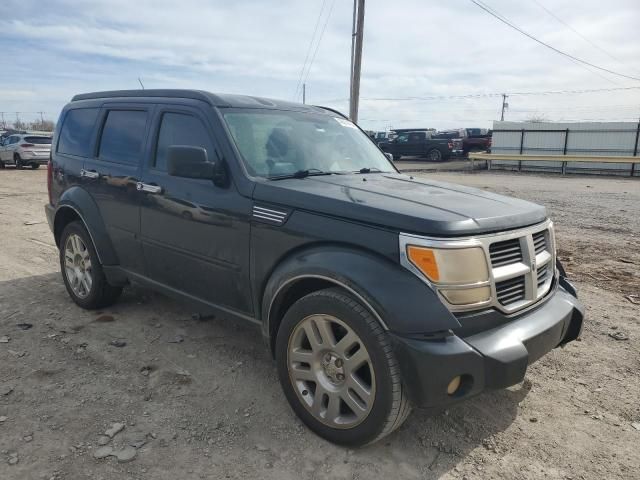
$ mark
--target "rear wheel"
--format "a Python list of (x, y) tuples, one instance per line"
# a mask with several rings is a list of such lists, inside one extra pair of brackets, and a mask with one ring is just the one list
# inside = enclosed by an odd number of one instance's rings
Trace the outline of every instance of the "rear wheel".
[(75, 303), (86, 309), (94, 309), (106, 307), (114, 303), (122, 291), (122, 287), (115, 287), (108, 284), (90, 236), (82, 223), (75, 221), (68, 224), (63, 230), (60, 241), (60, 264), (63, 278), (67, 291)]
[(313, 432), (332, 442), (343, 445), (358, 446), (373, 442), (389, 434), (403, 423), (411, 409), (400, 379), (399, 368), (387, 336), (377, 321), (358, 301), (339, 289), (327, 289), (309, 294), (296, 302), (285, 315), (276, 338), (276, 358), (280, 380), (285, 394), (294, 411)]
[(431, 161), (441, 161), (442, 159), (442, 153), (437, 149), (431, 149), (427, 154), (427, 158)]
[(31, 164), (31, 168), (34, 169), (34, 170), (39, 168), (40, 166), (40, 164), (34, 162), (34, 163)]
[(401, 158), (401, 156), (399, 155), (393, 155), (393, 160), (396, 161), (400, 160)]

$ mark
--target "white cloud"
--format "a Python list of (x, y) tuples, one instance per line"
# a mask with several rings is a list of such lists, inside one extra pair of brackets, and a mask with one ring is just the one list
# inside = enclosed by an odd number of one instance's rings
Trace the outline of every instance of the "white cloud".
[[(4, 111), (49, 111), (52, 118), (74, 93), (106, 89), (137, 88), (139, 75), (147, 88), (201, 88), (213, 91), (252, 94), (291, 100), (322, 0), (243, 1), (230, 2), (198, 0), (164, 1), (97, 0), (92, 2), (61, 0), (44, 3), (34, 0), (9, 0), (0, 19), (0, 42), (3, 52), (0, 99)], [(419, 101), (375, 101), (369, 99), (526, 91), (603, 88), (621, 86), (640, 86), (640, 82), (622, 79), (579, 66), (509, 29), (468, 1), (428, 2), (422, 0), (369, 1), (366, 8), (360, 118), (362, 126), (381, 129), (387, 126), (488, 126), (499, 114), (501, 98), (459, 99)], [(550, 17), (533, 1), (488, 0), (484, 1), (529, 32), (567, 52), (614, 70), (640, 76), (640, 7), (635, 0), (612, 0), (604, 7), (601, 1), (538, 0), (618, 60), (613, 59)], [(552, 119), (635, 118), (640, 112), (640, 90), (582, 95), (512, 97), (507, 118), (517, 120), (537, 113)], [(337, 0), (308, 79), (308, 97), (311, 102), (348, 98), (351, 15), (352, 1)], [(344, 100), (328, 103), (346, 112), (348, 103)]]

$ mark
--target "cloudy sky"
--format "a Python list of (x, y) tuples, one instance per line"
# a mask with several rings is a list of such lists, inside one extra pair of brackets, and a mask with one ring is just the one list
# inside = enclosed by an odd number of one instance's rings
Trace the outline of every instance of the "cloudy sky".
[[(0, 22), (0, 112), (22, 112), (22, 119), (33, 119), (40, 110), (52, 120), (74, 93), (101, 90), (139, 88), (138, 76), (147, 88), (190, 88), (300, 100), (299, 79), (306, 79), (308, 103), (321, 104), (348, 111), (352, 0), (94, 0), (4, 0)], [(366, 0), (360, 119), (362, 127), (376, 129), (405, 126), (447, 128), (468, 126), (490, 127), (500, 113), (501, 98), (491, 94), (575, 90), (616, 89), (582, 94), (510, 95), (506, 119), (519, 121), (536, 115), (551, 120), (635, 120), (640, 114), (640, 81), (609, 74), (564, 58), (499, 22), (468, 0)], [(484, 0), (485, 4), (527, 32), (563, 51), (608, 69), (640, 79), (640, 3), (636, 0)], [(303, 71), (305, 58), (314, 62)], [(5, 119), (13, 120), (16, 113), (5, 113)]]

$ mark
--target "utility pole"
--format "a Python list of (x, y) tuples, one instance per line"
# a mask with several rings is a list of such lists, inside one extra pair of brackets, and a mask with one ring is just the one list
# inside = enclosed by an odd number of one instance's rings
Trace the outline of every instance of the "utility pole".
[(365, 0), (354, 0), (354, 11), (352, 37), (352, 46), (350, 94), (350, 118), (352, 122), (357, 123), (358, 117), (361, 66), (363, 42), (364, 14), (365, 4)]
[(502, 94), (502, 104), (501, 117), (501, 121), (504, 121), (504, 117), (505, 109), (508, 108), (508, 104), (506, 101), (508, 97), (506, 94)]
[(306, 83), (303, 83), (302, 88), (302, 96), (303, 104), (306, 104)]

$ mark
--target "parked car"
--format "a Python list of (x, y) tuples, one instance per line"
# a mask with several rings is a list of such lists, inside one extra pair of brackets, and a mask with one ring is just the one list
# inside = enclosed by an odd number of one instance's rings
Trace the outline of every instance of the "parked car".
[[(399, 173), (362, 130), (341, 115), (327, 109), (267, 99), (184, 90), (145, 90), (89, 93), (75, 96), (63, 109), (48, 170), (49, 203), (44, 208), (57, 245), (64, 284), (73, 302), (86, 309), (101, 309), (115, 302), (126, 285), (134, 282), (189, 302), (196, 311), (256, 324), (275, 359), (280, 383), (293, 410), (309, 428), (329, 441), (345, 445), (364, 445), (384, 437), (403, 423), (413, 406), (442, 408), (491, 389), (506, 387), (522, 381), (529, 365), (554, 348), (579, 337), (584, 310), (556, 255), (554, 228), (545, 208), (522, 200)], [(257, 405), (264, 401), (260, 385), (254, 385)]]
[(487, 129), (473, 128), (465, 128), (461, 129), (444, 131), (437, 132), (434, 138), (447, 139), (453, 140), (456, 152), (465, 155), (473, 151), (490, 151), (492, 139), (492, 131)]
[(47, 136), (30, 134), (14, 134), (7, 137), (0, 143), (0, 168), (4, 168), (5, 165), (13, 165), (17, 168), (21, 168), (28, 165), (35, 169), (48, 162), (50, 153), (52, 136)]
[(433, 132), (427, 131), (409, 131), (395, 134), (394, 138), (390, 138), (387, 142), (380, 143), (379, 146), (383, 151), (392, 154), (394, 160), (398, 160), (404, 156), (415, 156), (424, 157), (432, 161), (442, 161), (450, 158), (454, 149), (454, 143), (446, 139), (437, 139), (433, 138)]

